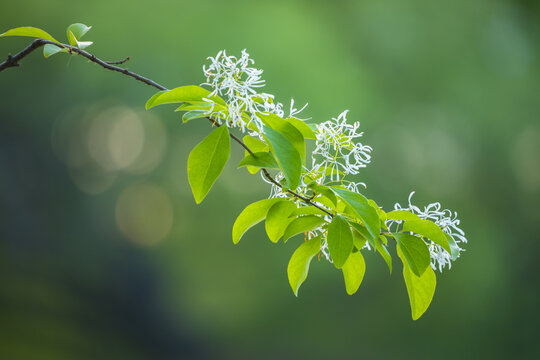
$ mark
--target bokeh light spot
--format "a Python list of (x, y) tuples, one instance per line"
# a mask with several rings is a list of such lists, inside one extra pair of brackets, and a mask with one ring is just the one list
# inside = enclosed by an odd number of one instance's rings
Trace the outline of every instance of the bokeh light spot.
[(173, 224), (173, 207), (170, 199), (167, 193), (161, 187), (145, 183), (128, 186), (120, 195), (116, 204), (116, 219), (117, 225), (121, 232), (130, 240), (138, 244), (149, 246), (154, 245), (167, 236)]

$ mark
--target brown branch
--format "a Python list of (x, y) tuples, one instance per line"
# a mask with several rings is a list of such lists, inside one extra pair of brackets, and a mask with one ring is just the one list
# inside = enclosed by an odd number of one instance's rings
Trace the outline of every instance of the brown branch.
[(15, 67), (19, 66), (18, 62), (25, 57), (38, 48), (44, 45), (46, 40), (40, 39), (35, 39), (31, 44), (21, 51), (15, 55), (8, 54), (7, 60), (0, 64), (0, 72), (10, 67)]
[(120, 61), (116, 61), (114, 62), (110, 61), (106, 62), (107, 64), (112, 65), (119, 65), (124, 63), (130, 60), (130, 57), (129, 56), (124, 59)]
[[(36, 39), (26, 48), (14, 56), (8, 55), (7, 60), (0, 64), (0, 71), (10, 67), (19, 66), (18, 62), (25, 57), (38, 48), (47, 44), (53, 45), (62, 48), (66, 48), (70, 50), (70, 53), (76, 53), (99, 65), (108, 70), (119, 72), (160, 90), (167, 90), (165, 87), (147, 78), (125, 69), (104, 61), (89, 53), (76, 47), (72, 47), (68, 45), (42, 39)], [(126, 60), (122, 62), (128, 61)]]
[[(31, 53), (42, 46), (49, 44), (62, 48), (70, 49), (70, 53), (76, 53), (99, 65), (108, 70), (115, 71), (135, 79), (163, 91), (168, 89), (152, 80), (120, 67), (116, 66), (127, 62), (130, 58), (128, 57), (122, 61), (112, 62), (107, 62), (100, 59), (94, 55), (78, 48), (42, 39), (36, 39), (27, 47), (13, 56), (9, 53), (7, 60), (0, 64), (0, 72), (10, 67), (15, 67), (20, 66), (18, 62)], [(308, 205), (313, 206), (317, 208), (330, 216), (334, 216), (332, 213), (305, 197), (289, 189), (286, 189), (287, 192), (299, 199)], [(271, 176), (267, 169), (261, 168), (262, 173), (268, 181), (285, 190), (285, 188)], [(248, 153), (253, 154), (253, 151), (240, 139), (230, 132), (230, 137), (247, 151)], [(212, 119), (208, 118), (208, 120), (215, 124)]]

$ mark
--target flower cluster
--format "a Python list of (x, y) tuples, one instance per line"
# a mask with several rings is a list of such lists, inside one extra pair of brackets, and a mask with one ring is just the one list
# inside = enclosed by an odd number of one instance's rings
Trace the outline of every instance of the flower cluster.
[[(411, 200), (415, 192), (411, 192), (408, 199), (408, 207), (402, 207), (399, 203), (395, 203), (394, 210), (404, 210), (409, 211), (417, 215), (422, 219), (432, 220), (437, 225), (447, 234), (452, 238), (458, 247), (458, 252), (465, 251), (459, 245), (467, 242), (464, 231), (459, 228), (460, 221), (457, 217), (457, 212), (453, 212), (447, 209), (442, 209), (440, 202), (432, 203), (426, 206), (421, 210), (418, 206), (412, 205)], [(450, 253), (434, 242), (430, 241), (427, 243), (430, 253), (431, 265), (434, 270), (438, 268), (441, 272), (447, 264), (450, 269), (452, 258)], [(386, 224), (389, 228), (395, 224), (399, 224), (402, 222), (394, 220), (388, 220)]]
[[(217, 95), (225, 97), (227, 105), (227, 113), (221, 112), (214, 112), (214, 107), (212, 107), (211, 114), (214, 119), (221, 123), (225, 122), (230, 127), (237, 127), (243, 130), (251, 123), (260, 131), (262, 130), (262, 122), (256, 115), (260, 109), (269, 110), (271, 106), (269, 105), (272, 95), (258, 92), (255, 88), (261, 88), (265, 86), (265, 82), (261, 77), (263, 70), (249, 66), (254, 64), (253, 60), (249, 58), (249, 54), (244, 49), (240, 58), (227, 55), (225, 50), (221, 50), (215, 57), (209, 57), (211, 64), (207, 67), (203, 65), (203, 71), (207, 81), (201, 85), (206, 85), (210, 86), (214, 89), (211, 94), (213, 96)], [(217, 105), (210, 97), (206, 100), (213, 105)], [(278, 111), (281, 109), (274, 107), (274, 111)]]
[[(228, 56), (223, 49), (214, 57), (208, 58), (211, 62), (209, 66), (202, 66), (207, 80), (201, 85), (207, 85), (213, 88), (211, 94), (203, 100), (212, 105), (207, 114), (221, 124), (238, 128), (243, 132), (247, 129), (251, 130), (250, 134), (264, 141), (264, 125), (259, 115), (271, 113), (283, 118), (295, 118), (303, 121), (308, 119), (299, 119), (298, 114), (306, 108), (307, 104), (300, 109), (294, 108), (294, 100), (291, 100), (288, 116), (284, 111), (283, 104), (274, 101), (274, 95), (257, 91), (266, 85), (262, 77), (263, 70), (252, 67), (255, 63), (244, 49), (240, 57)], [(364, 183), (352, 181), (346, 176), (358, 174), (360, 169), (366, 167), (371, 161), (372, 148), (357, 141), (363, 136), (359, 122), (348, 123), (347, 119), (348, 109), (335, 118), (315, 125), (313, 129), (316, 137), (315, 148), (312, 153), (311, 168), (303, 167), (303, 173), (298, 187), (293, 189), (295, 193), (305, 198), (310, 197), (311, 191), (308, 185), (313, 182), (322, 185), (336, 184), (344, 186), (351, 191), (360, 193), (359, 187), (366, 187)], [(442, 209), (439, 203), (431, 203), (422, 210), (410, 202), (414, 192), (409, 196), (408, 207), (403, 207), (399, 204), (395, 204), (395, 210), (408, 210), (423, 219), (431, 220), (453, 239), (456, 245), (468, 242), (460, 228), (456, 213)], [(430, 255), (432, 268), (442, 270), (446, 265), (451, 266), (452, 256), (443, 248), (430, 240), (426, 240)], [(262, 179), (271, 186), (270, 198), (290, 198), (292, 194), (277, 184), (282, 184), (285, 177), (281, 171), (274, 175), (274, 183), (266, 178), (266, 174), (261, 173)], [(321, 252), (328, 261), (332, 262), (326, 240), (326, 230), (321, 226), (305, 233), (308, 240), (316, 236), (321, 236)], [(227, 107), (220, 106), (212, 100), (213, 96), (224, 97)], [(386, 223), (388, 229), (393, 226), (398, 227), (403, 222), (389, 219)], [(330, 210), (315, 199), (318, 206)], [(367, 241), (365, 247), (371, 249)], [(463, 251), (458, 245), (458, 250)]]
[[(263, 124), (258, 115), (262, 113), (272, 113), (282, 117), (286, 116), (282, 103), (276, 102), (272, 94), (258, 92), (257, 89), (265, 86), (265, 81), (262, 77), (263, 70), (252, 67), (254, 62), (244, 48), (240, 58), (227, 55), (225, 50), (220, 50), (216, 56), (207, 58), (211, 62), (209, 66), (203, 66), (203, 71), (207, 81), (200, 85), (207, 85), (213, 88), (211, 95), (203, 99), (211, 105), (209, 115), (220, 124), (224, 123), (231, 127), (236, 127), (244, 131), (247, 127), (260, 134), (263, 133)], [(217, 110), (217, 103), (211, 98), (216, 95), (224, 97), (227, 104), (227, 111)], [(294, 100), (291, 101), (288, 117), (294, 117), (305, 109), (306, 105), (300, 109), (294, 108)]]
[[(336, 118), (317, 125), (317, 133), (316, 147), (313, 153), (313, 160), (313, 168), (319, 168), (330, 169), (330, 174), (331, 180), (339, 181), (343, 176), (350, 174), (358, 174), (360, 168), (363, 168), (371, 162), (371, 147), (357, 142), (356, 139), (361, 137), (364, 133), (358, 131), (360, 125), (358, 121), (351, 124), (347, 123), (347, 109)], [(356, 190), (356, 185), (352, 187)]]

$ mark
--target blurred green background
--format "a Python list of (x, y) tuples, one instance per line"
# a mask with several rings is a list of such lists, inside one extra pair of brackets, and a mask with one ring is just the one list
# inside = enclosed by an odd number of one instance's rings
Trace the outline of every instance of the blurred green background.
[[(16, 26), (38, 26), (65, 42), (65, 27), (79, 21), (94, 27), (84, 38), (95, 42), (88, 50), (106, 61), (132, 57), (125, 66), (168, 87), (201, 83), (203, 61), (225, 47), (231, 55), (247, 48), (268, 81), (265, 91), (276, 94), (280, 102), (310, 103), (306, 114), (319, 123), (350, 108), (349, 120), (361, 122), (365, 142), (374, 148), (372, 164), (357, 178), (367, 183), (366, 194), (388, 210), (396, 202), (406, 203), (409, 192), (416, 189), (415, 203), (422, 205), (435, 201), (458, 212), (468, 239), (467, 252), (439, 277), (433, 305), (419, 321), (413, 323), (399, 260), (391, 277), (381, 257), (366, 253), (367, 272), (358, 294), (347, 297), (340, 273), (327, 263), (315, 261), (297, 299), (290, 291), (285, 266), (300, 239), (277, 245), (269, 243), (261, 225), (249, 232), (236, 247), (231, 242), (231, 227), (237, 215), (249, 203), (267, 196), (269, 187), (257, 177), (235, 168), (243, 153), (235, 146), (231, 161), (203, 204), (196, 206), (190, 192), (185, 169), (189, 151), (210, 131), (206, 122), (183, 124), (170, 106), (144, 112), (144, 103), (156, 90), (124, 76), (107, 71), (79, 57), (56, 56), (46, 61), (37, 51), (0, 75), (0, 359), (242, 359), (533, 358), (540, 355), (538, 342), (540, 153), (540, 6), (538, 1), (400, 1), (162, 1), (140, 2), (95, 0), (91, 2), (21, 0), (2, 3), (0, 32)], [(32, 40), (6, 37), (0, 41), (0, 54), (17, 53)]]

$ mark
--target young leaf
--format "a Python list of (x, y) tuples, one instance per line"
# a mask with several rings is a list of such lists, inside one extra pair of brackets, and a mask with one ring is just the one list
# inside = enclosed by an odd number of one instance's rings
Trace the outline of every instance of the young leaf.
[(432, 268), (428, 267), (421, 277), (417, 276), (410, 268), (407, 262), (403, 258), (403, 254), (398, 250), (398, 254), (402, 260), (403, 264), (403, 276), (405, 281), (410, 302), (412, 319), (416, 320), (421, 317), (428, 308), (434, 296), (436, 285), (436, 277)]
[(288, 122), (280, 117), (274, 114), (267, 114), (269, 115), (262, 114), (260, 116), (265, 125), (280, 133), (285, 136), (298, 152), (303, 164), (305, 163), (305, 141), (303, 136), (301, 132)]
[(188, 171), (188, 178), (195, 200), (197, 204), (203, 200), (221, 173), (230, 155), (230, 141), (228, 128), (222, 125), (213, 131), (200, 143), (193, 149), (188, 158), (187, 173)]
[(360, 251), (351, 253), (342, 268), (346, 289), (348, 295), (353, 295), (358, 289), (363, 279), (365, 271), (365, 262), (363, 257)]
[(67, 52), (69, 51), (65, 48), (61, 48), (55, 45), (49, 44), (45, 44), (43, 50), (43, 54), (45, 58), (47, 58), (59, 52)]
[(298, 234), (312, 230), (327, 222), (323, 218), (313, 215), (308, 215), (306, 216), (301, 216), (291, 221), (286, 228), (283, 235), (283, 240), (286, 242), (290, 238)]
[(290, 285), (295, 295), (298, 296), (298, 290), (307, 277), (311, 260), (320, 250), (320, 244), (321, 240), (319, 235), (303, 243), (296, 249), (291, 258), (288, 265), (287, 272)]
[(332, 190), (328, 187), (324, 185), (319, 184), (315, 182), (313, 182), (307, 185), (313, 191), (322, 195), (329, 199), (334, 205), (335, 207), (337, 204), (337, 200), (336, 196)]
[(77, 41), (77, 47), (80, 49), (84, 49), (88, 47), (94, 43), (90, 41)]
[(313, 201), (322, 205), (332, 210), (336, 211), (337, 207), (335, 203), (333, 203), (327, 196), (321, 195), (317, 195), (313, 200)]
[[(184, 103), (174, 110), (175, 112), (186, 111), (199, 110), (203, 110), (207, 112), (210, 110), (212, 105), (207, 102), (201, 101), (202, 102), (196, 101), (195, 101), (188, 103)], [(214, 105), (217, 106), (223, 107), (220, 105)]]
[(265, 226), (266, 231), (269, 238), (272, 242), (276, 243), (283, 235), (288, 225), (292, 219), (289, 218), (289, 215), (296, 209), (296, 205), (292, 201), (284, 200), (274, 204), (270, 209), (266, 217)]
[(416, 236), (404, 233), (394, 233), (392, 234), (397, 241), (398, 247), (411, 269), (417, 276), (421, 276), (429, 266), (430, 262), (430, 254), (427, 246), (423, 240)]
[(71, 46), (75, 46), (81, 49), (87, 48), (89, 46), (93, 44), (93, 42), (87, 42), (79, 41), (82, 36), (91, 28), (83, 24), (71, 24), (67, 29), (67, 37), (69, 42)]
[(399, 221), (408, 220), (420, 220), (422, 219), (415, 214), (411, 212), (404, 210), (395, 210), (387, 213), (386, 212), (387, 219), (392, 220), (401, 220)]
[(85, 24), (79, 23), (75, 23), (70, 25), (67, 29), (68, 39), (69, 37), (69, 33), (71, 32), (75, 38), (76, 40), (80, 40), (91, 28), (91, 26), (86, 26)]
[(378, 238), (372, 236), (365, 226), (352, 222), (351, 221), (351, 226), (362, 236), (366, 239), (372, 247), (376, 247), (376, 243), (374, 240)]
[(378, 213), (373, 207), (369, 205), (368, 200), (363, 195), (336, 187), (332, 187), (332, 189), (337, 196), (341, 198), (344, 202), (352, 208), (356, 214), (364, 223), (372, 238), (378, 238), (380, 231), (380, 221)]
[(272, 154), (268, 152), (253, 152), (255, 153), (246, 155), (244, 159), (239, 163), (238, 168), (246, 166), (252, 166), (260, 168), (275, 169), (280, 168)]
[(289, 216), (295, 216), (295, 217), (299, 216), (308, 215), (316, 215), (323, 216), (327, 215), (326, 213), (319, 209), (313, 206), (302, 206), (300, 207), (295, 209), (291, 215)]
[(445, 233), (446, 237), (451, 249), (451, 258), (453, 261), (457, 259), (459, 257), (460, 249), (456, 242), (454, 240), (451, 236)]
[(285, 119), (298, 130), (299, 130), (305, 139), (311, 139), (315, 140), (316, 136), (312, 129), (303, 121), (295, 118), (287, 118), (289, 119)]
[(409, 220), (404, 223), (402, 231), (410, 231), (428, 238), (445, 249), (447, 251), (451, 254), (451, 249), (445, 234), (436, 224), (431, 221), (427, 220)]
[(182, 119), (184, 123), (185, 123), (192, 120), (200, 118), (204, 118), (208, 116), (208, 112), (203, 110), (192, 110), (194, 111), (189, 111), (183, 114)]
[(265, 143), (259, 139), (251, 136), (244, 136), (243, 138), (243, 142), (254, 152), (266, 152), (270, 151), (270, 147)]
[(359, 232), (354, 229), (353, 230), (352, 232), (353, 236), (353, 243), (355, 248), (359, 251), (364, 247), (367, 240), (364, 236), (362, 236)]
[(293, 213), (289, 216), (293, 216), (312, 215), (317, 215), (322, 216), (329, 215), (320, 209), (313, 206), (300, 206), (300, 207), (293, 211)]
[(372, 206), (377, 212), (379, 216), (381, 225), (382, 224), (386, 224), (385, 223), (387, 219), (386, 213), (378, 206), (374, 200), (370, 199), (368, 201), (368, 204)]
[(17, 28), (11, 29), (1, 34), (0, 33), (0, 37), (15, 36), (21, 36), (38, 38), (47, 40), (55, 42), (61, 44), (60, 42), (55, 39), (49, 34), (41, 29), (33, 27), (19, 27)]
[(350, 254), (353, 247), (353, 236), (348, 222), (341, 216), (337, 214), (328, 226), (327, 240), (329, 251), (335, 267), (338, 268), (342, 268)]
[(172, 103), (193, 102), (199, 102), (203, 101), (203, 98), (207, 98), (211, 92), (199, 86), (191, 85), (186, 86), (178, 87), (174, 89), (161, 91), (157, 93), (148, 100), (146, 104), (146, 109), (149, 109), (155, 106)]
[[(243, 137), (243, 141), (247, 146), (249, 148), (254, 152), (266, 152), (270, 151), (270, 147), (265, 143), (259, 139), (251, 136), (245, 136)], [(257, 173), (260, 169), (261, 168), (250, 166), (246, 167), (249, 173), (253, 174)], [(245, 156), (249, 155), (249, 151), (245, 151)]]
[(269, 127), (265, 127), (265, 138), (270, 145), (272, 150), (283, 173), (287, 182), (286, 186), (290, 189), (296, 189), (299, 185), (302, 167), (302, 162), (299, 153), (290, 141), (285, 136)]
[(240, 214), (237, 218), (233, 226), (232, 235), (234, 245), (237, 244), (246, 231), (266, 218), (268, 212), (271, 207), (277, 202), (283, 200), (281, 199), (271, 198), (273, 199), (266, 199), (258, 201), (247, 206)]

